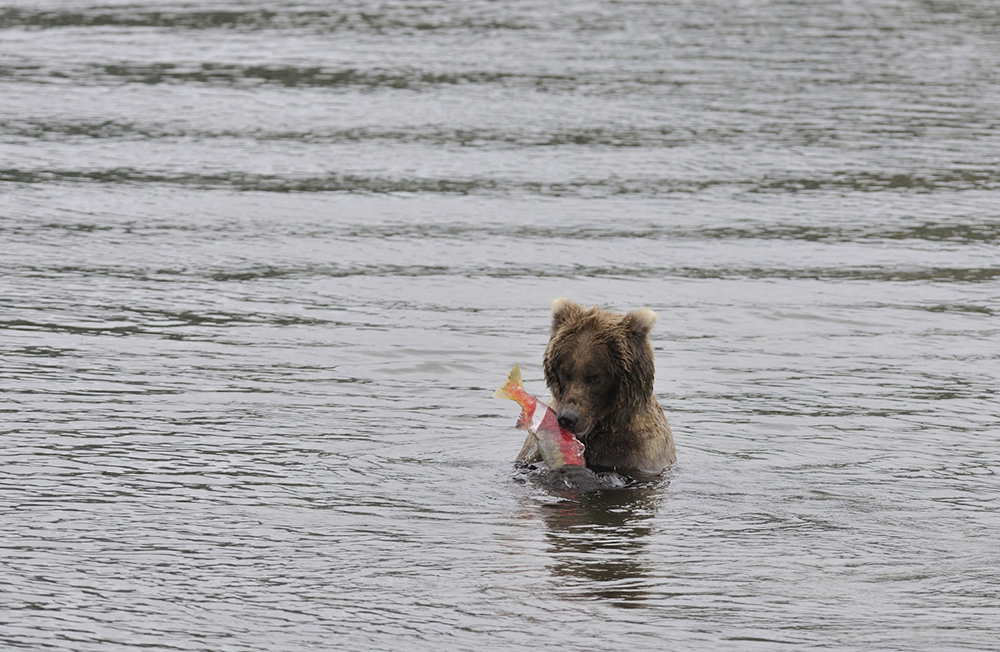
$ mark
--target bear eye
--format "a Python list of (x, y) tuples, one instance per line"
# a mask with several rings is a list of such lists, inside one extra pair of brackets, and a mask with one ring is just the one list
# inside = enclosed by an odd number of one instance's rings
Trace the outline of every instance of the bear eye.
[(592, 385), (597, 384), (601, 381), (601, 376), (597, 374), (590, 374), (585, 377), (585, 382)]

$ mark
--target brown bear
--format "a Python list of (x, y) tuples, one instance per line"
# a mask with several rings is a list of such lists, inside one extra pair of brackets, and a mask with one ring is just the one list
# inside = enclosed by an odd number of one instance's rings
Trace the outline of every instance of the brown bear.
[[(566, 298), (559, 298), (552, 303), (552, 332), (543, 363), (545, 379), (553, 398), (549, 406), (557, 413), (560, 424), (574, 433), (585, 446), (587, 466), (596, 471), (613, 471), (633, 477), (660, 475), (676, 458), (673, 436), (663, 411), (653, 394), (654, 358), (648, 335), (657, 319), (657, 314), (647, 308), (623, 314), (594, 307), (586, 308)], [(525, 464), (540, 461), (534, 435), (529, 434), (517, 459)]]

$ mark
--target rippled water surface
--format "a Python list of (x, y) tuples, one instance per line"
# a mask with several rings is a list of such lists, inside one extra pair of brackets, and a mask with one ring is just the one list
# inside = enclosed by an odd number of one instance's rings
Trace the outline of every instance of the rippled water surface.
[[(486, 649), (913, 650), (995, 649), (1000, 638), (1000, 354), (1000, 6), (992, 0), (553, 2), (88, 2), (27, 0), (0, 6), (0, 647), (38, 650), (482, 650)], [(561, 494), (514, 481), (511, 462), (521, 444), (515, 405), (490, 398), (515, 361), (525, 369), (528, 389), (545, 396), (541, 367), (552, 300), (560, 296), (619, 309), (656, 309), (657, 393), (675, 429), (679, 463), (655, 485), (586, 495)]]

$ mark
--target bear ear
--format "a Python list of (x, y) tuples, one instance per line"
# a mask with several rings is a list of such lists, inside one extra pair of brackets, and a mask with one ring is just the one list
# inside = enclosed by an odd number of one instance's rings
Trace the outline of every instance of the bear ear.
[(631, 332), (639, 336), (647, 336), (658, 319), (657, 313), (647, 308), (642, 309), (630, 312), (625, 315), (624, 324)]
[(553, 320), (552, 327), (554, 331), (565, 322), (570, 319), (577, 316), (584, 310), (584, 307), (565, 297), (561, 297), (552, 302), (552, 316)]

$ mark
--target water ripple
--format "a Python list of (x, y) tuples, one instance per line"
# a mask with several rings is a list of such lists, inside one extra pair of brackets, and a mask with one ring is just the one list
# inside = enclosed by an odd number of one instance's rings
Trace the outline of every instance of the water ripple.
[[(1000, 279), (997, 150), (1000, 8), (991, 0), (862, 3), (732, 2), (461, 2), (81, 2), (14, 0), (0, 8), (0, 499), (0, 648), (62, 651), (183, 650), (559, 649), (702, 650), (990, 650), (1000, 638), (997, 400)], [(652, 334), (659, 398), (674, 428), (680, 461), (660, 483), (589, 494), (553, 491), (515, 475), (511, 460), (523, 441), (513, 405), (490, 397), (514, 362), (522, 364), (529, 390), (545, 397), (542, 357), (549, 337), (551, 299), (566, 296), (620, 310), (648, 306), (661, 316)]]

